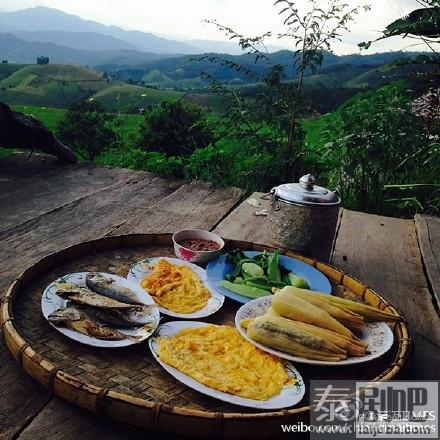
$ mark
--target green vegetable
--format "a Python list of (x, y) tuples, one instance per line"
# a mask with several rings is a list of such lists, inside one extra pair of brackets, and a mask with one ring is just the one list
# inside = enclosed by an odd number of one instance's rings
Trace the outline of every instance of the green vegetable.
[(254, 297), (262, 296), (262, 290), (267, 294), (273, 287), (280, 288), (291, 285), (296, 287), (305, 288), (309, 288), (306, 280), (290, 272), (280, 264), (280, 251), (276, 249), (272, 255), (265, 251), (252, 258), (247, 257), (243, 252), (236, 250), (229, 254), (226, 261), (230, 264), (235, 265), (233, 272), (225, 276), (225, 282), (229, 282), (227, 289), (245, 296)]
[(268, 265), (267, 274), (270, 281), (279, 282), (283, 281), (282, 280), (281, 273), (279, 266), (279, 258), (280, 254), (279, 250), (275, 250), (272, 256), (269, 257), (268, 261)]
[(260, 277), (264, 276), (264, 270), (259, 266), (255, 263), (251, 262), (246, 262), (242, 264), (242, 271), (248, 275), (254, 277)]
[(300, 288), (309, 289), (309, 286), (306, 280), (303, 278), (294, 274), (295, 273), (290, 272), (287, 276), (289, 283), (292, 286)]
[(228, 281), (223, 281), (222, 286), (231, 291), (240, 295), (245, 296), (251, 298), (257, 298), (268, 295), (268, 291), (254, 287), (242, 284), (238, 284), (232, 283)]

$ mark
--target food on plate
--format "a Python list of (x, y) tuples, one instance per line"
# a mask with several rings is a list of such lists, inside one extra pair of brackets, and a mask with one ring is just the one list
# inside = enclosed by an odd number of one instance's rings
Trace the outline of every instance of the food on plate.
[(77, 303), (101, 308), (112, 309), (133, 309), (136, 305), (124, 303), (99, 294), (88, 289), (71, 284), (65, 284), (63, 285), (58, 285), (56, 292), (61, 297)]
[(153, 307), (157, 307), (157, 305), (146, 305), (133, 310), (105, 309), (87, 306), (79, 306), (80, 309), (85, 311), (90, 316), (96, 320), (106, 324), (118, 327), (139, 327), (144, 326), (152, 322), (152, 319), (150, 314)]
[(230, 274), (226, 275), (226, 279), (222, 282), (222, 286), (231, 291), (250, 298), (257, 298), (262, 296), (271, 295), (271, 288), (281, 288), (290, 285), (305, 288), (309, 287), (306, 280), (299, 276), (285, 269), (280, 263), (280, 250), (275, 250), (272, 255), (265, 251), (254, 257), (246, 257), (241, 251), (237, 250), (230, 253), (227, 258), (227, 262), (235, 265), (234, 271)]
[(300, 296), (308, 301), (316, 301), (318, 297), (319, 300), (339, 308), (347, 312), (351, 312), (355, 315), (359, 315), (368, 321), (398, 321), (402, 319), (401, 317), (381, 310), (375, 307), (359, 302), (354, 301), (337, 296), (332, 295), (328, 295), (318, 292), (300, 289), (296, 289), (289, 287), (290, 288), (282, 289)]
[(344, 360), (348, 357), (362, 357), (368, 354), (366, 343), (362, 341), (345, 326), (355, 329), (369, 321), (393, 321), (401, 318), (362, 303), (358, 303), (338, 297), (302, 289), (291, 286), (287, 286), (275, 293), (271, 301), (271, 305), (264, 314), (255, 318), (242, 319), (240, 323), (241, 327), (245, 328), (247, 336), (254, 341), (269, 347), (292, 355), (310, 359), (336, 362)]
[(278, 316), (266, 314), (251, 320), (247, 325), (247, 335), (253, 340), (264, 345), (295, 355), (305, 357), (310, 359), (336, 361), (346, 359), (347, 355), (347, 351), (323, 338), (313, 334), (297, 326), (294, 321)]
[(245, 296), (249, 298), (255, 299), (263, 296), (267, 296), (269, 293), (269, 291), (243, 284), (239, 284), (238, 282), (234, 283), (225, 280), (222, 282), (222, 286), (231, 291), (240, 295)]
[(97, 321), (84, 310), (77, 307), (69, 307), (67, 308), (61, 308), (51, 313), (48, 317), (49, 322), (56, 326), (62, 326), (91, 337), (104, 340), (120, 340), (129, 339), (138, 342), (139, 337), (124, 334)]
[(220, 245), (220, 244), (216, 242), (211, 240), (201, 239), (187, 239), (179, 242), (177, 243), (181, 246), (187, 249), (189, 249), (195, 251), (212, 251), (219, 250), (221, 246)]
[(179, 265), (173, 264), (164, 259), (160, 259), (155, 265), (154, 270), (141, 281), (141, 287), (145, 289), (152, 297), (155, 302), (166, 309), (178, 313), (189, 314), (204, 308), (212, 295), (197, 275), (187, 265)]
[(86, 275), (86, 284), (88, 288), (97, 293), (120, 302), (130, 304), (137, 305), (141, 305), (143, 304), (131, 290), (125, 287), (117, 285), (113, 279), (109, 279), (98, 273), (91, 272)]
[(285, 288), (289, 295), (293, 295), (305, 300), (310, 303), (314, 305), (327, 312), (331, 316), (341, 322), (350, 322), (354, 325), (362, 325), (366, 322), (363, 317), (348, 310), (334, 305), (330, 302), (324, 300), (320, 297), (318, 295), (314, 295), (303, 289), (293, 287), (291, 288)]
[[(304, 330), (311, 333), (324, 339), (332, 342), (336, 345), (347, 351), (348, 354), (352, 356), (366, 356), (366, 351), (365, 344), (356, 337), (352, 338), (347, 337), (329, 330), (325, 329), (309, 324), (304, 323), (297, 321), (290, 321), (295, 323), (296, 327)], [(267, 311), (266, 314), (276, 316), (281, 316), (275, 312), (271, 306)]]
[(282, 361), (278, 358), (260, 350), (241, 337), (237, 329), (227, 326), (218, 326), (210, 324), (202, 327), (184, 329), (171, 337), (159, 337), (158, 342), (158, 355), (161, 360), (205, 385), (221, 391), (246, 398), (257, 400), (266, 400), (280, 393), (288, 378)]
[(353, 336), (352, 332), (327, 312), (307, 301), (292, 294), (288, 288), (284, 288), (275, 294), (272, 300), (272, 307), (277, 313), (286, 318), (318, 326), (349, 337)]

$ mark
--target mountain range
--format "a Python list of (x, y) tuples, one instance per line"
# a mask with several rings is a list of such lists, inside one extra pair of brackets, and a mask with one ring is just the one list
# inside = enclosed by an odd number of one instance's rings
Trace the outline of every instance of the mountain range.
[[(116, 26), (107, 26), (96, 21), (86, 20), (79, 17), (56, 9), (41, 6), (10, 12), (0, 12), (0, 30), (4, 33), (10, 33), (28, 42), (53, 43), (73, 49), (90, 50), (128, 50), (161, 54), (194, 54), (206, 52), (217, 52), (237, 54), (241, 52), (237, 44), (233, 42), (223, 41), (199, 40), (178, 41), (174, 39), (163, 38), (150, 33), (133, 30), (128, 31)], [(272, 47), (272, 50), (279, 50), (279, 47)]]

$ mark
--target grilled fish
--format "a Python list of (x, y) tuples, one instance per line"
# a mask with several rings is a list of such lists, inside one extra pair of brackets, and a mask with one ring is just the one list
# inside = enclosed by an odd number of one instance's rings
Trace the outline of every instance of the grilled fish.
[(102, 309), (83, 305), (78, 307), (96, 320), (103, 323), (118, 327), (139, 327), (148, 324), (154, 325), (155, 319), (150, 314), (152, 307), (158, 307), (156, 306), (144, 306), (141, 308), (134, 310)]
[(135, 336), (126, 335), (118, 331), (100, 323), (97, 321), (84, 310), (74, 307), (70, 307), (68, 308), (62, 308), (55, 311), (48, 316), (48, 321), (58, 327), (63, 326), (80, 333), (97, 339), (106, 340), (121, 340), (128, 339), (138, 342), (140, 338)]
[(107, 279), (99, 273), (90, 272), (86, 276), (86, 284), (88, 288), (95, 292), (112, 299), (125, 303), (135, 305), (144, 305), (139, 300), (135, 294), (129, 289), (115, 284), (114, 280), (110, 279)]
[(76, 286), (68, 287), (62, 286), (64, 287), (58, 287), (56, 293), (63, 298), (68, 299), (76, 303), (97, 307), (105, 309), (132, 309), (137, 306), (117, 301), (106, 296), (101, 295), (90, 290), (86, 288)]

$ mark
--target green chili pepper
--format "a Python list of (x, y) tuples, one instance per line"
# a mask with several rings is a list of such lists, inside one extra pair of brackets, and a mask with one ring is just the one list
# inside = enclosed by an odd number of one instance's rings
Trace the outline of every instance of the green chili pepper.
[(269, 257), (268, 264), (267, 274), (270, 281), (277, 282), (282, 282), (281, 272), (279, 266), (279, 260), (280, 252), (276, 249), (273, 254)]

